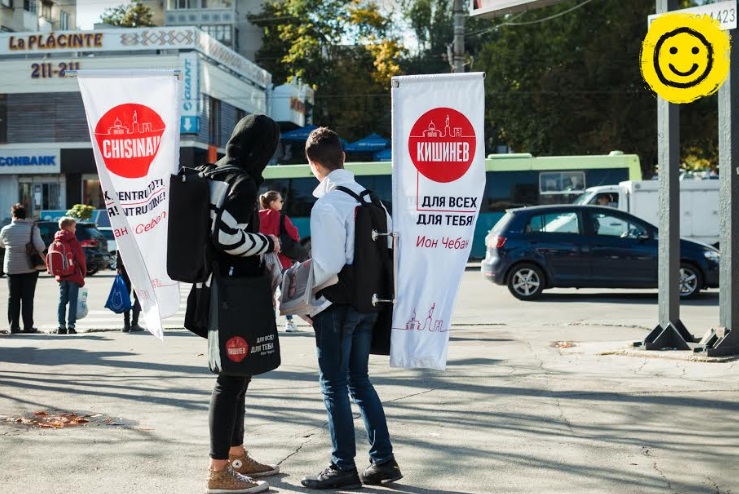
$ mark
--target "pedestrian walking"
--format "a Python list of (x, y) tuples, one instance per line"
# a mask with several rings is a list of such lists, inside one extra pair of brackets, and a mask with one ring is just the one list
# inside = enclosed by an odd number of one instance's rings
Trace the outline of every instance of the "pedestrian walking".
[[(56, 256), (63, 265), (54, 276), (59, 285), (58, 322), (57, 334), (76, 334), (77, 309), (79, 289), (84, 286), (87, 271), (85, 255), (76, 236), (76, 221), (69, 217), (64, 217), (59, 220), (59, 231), (55, 232), (54, 241), (48, 250), (55, 252), (51, 254), (50, 263), (54, 263)], [(53, 266), (48, 268), (54, 274)]]
[(138, 324), (141, 311), (141, 307), (136, 293), (133, 287), (119, 251), (117, 251), (116, 258), (116, 267), (117, 273), (121, 275), (126, 286), (130, 298), (133, 294), (133, 302), (131, 310), (126, 310), (124, 313), (124, 326), (121, 332), (137, 332), (145, 330)]
[[(362, 484), (377, 485), (399, 480), (402, 475), (394, 456), (383, 406), (369, 378), (368, 365), (373, 327), (378, 313), (361, 314), (347, 303), (334, 303), (324, 298), (318, 310), (311, 315), (315, 332), (320, 384), (328, 417), (329, 433), (332, 445), (330, 466), (314, 476), (302, 478), (301, 485), (313, 489), (358, 489)], [(326, 127), (321, 127), (311, 132), (306, 143), (306, 154), (311, 170), (320, 183), (313, 193), (317, 200), (312, 209), (310, 219), (314, 284), (320, 285), (339, 273), (345, 265), (351, 265), (354, 259), (355, 209), (357, 202), (353, 197), (335, 188), (342, 186), (359, 195), (365, 189), (355, 181), (352, 173), (344, 169), (345, 155), (338, 135)], [(361, 412), (370, 444), (370, 464), (359, 476), (355, 462), (356, 450), (354, 424), (349, 397), (350, 393)]]
[[(259, 212), (260, 222), (260, 232), (264, 234), (270, 234), (279, 237), (281, 233), (281, 224), (283, 224), (287, 233), (294, 241), (299, 242), (300, 238), (299, 233), (297, 229), (286, 214), (282, 213), (283, 205), (283, 199), (280, 193), (276, 191), (271, 190), (262, 194), (259, 198), (261, 209)], [(288, 257), (283, 253), (278, 254), (283, 272), (293, 264), (293, 260)], [(297, 326), (294, 324), (292, 315), (286, 315), (285, 332), (298, 332)]]
[(22, 316), (23, 326), (22, 333), (35, 333), (39, 331), (34, 327), (34, 298), (39, 272), (31, 266), (26, 249), (26, 244), (31, 243), (40, 254), (44, 251), (45, 247), (39, 231), (32, 221), (26, 218), (27, 214), (26, 207), (19, 203), (12, 206), (11, 211), (12, 222), (0, 230), (0, 247), (5, 248), (5, 254), (3, 268), (7, 276), (9, 292), (8, 299), (8, 319), (11, 334), (21, 332), (20, 321)]
[[(265, 115), (249, 115), (238, 122), (226, 147), (226, 156), (216, 163), (216, 167), (237, 166), (239, 171), (228, 170), (223, 172), (223, 180), (229, 184), (229, 190), (224, 201), (221, 213), (217, 216), (214, 235), (217, 266), (222, 277), (249, 277), (262, 275), (261, 253), (279, 252), (279, 241), (276, 236), (259, 233), (259, 220), (257, 196), (258, 187), (263, 182), (262, 173), (277, 148), (280, 134), (278, 124)], [(245, 396), (251, 377), (219, 374), (211, 397), (209, 412), (210, 436), (210, 467), (206, 491), (211, 494), (260, 492), (269, 488), (267, 483), (253, 478), (275, 475), (280, 471), (278, 466), (260, 463), (247, 452), (244, 445)]]

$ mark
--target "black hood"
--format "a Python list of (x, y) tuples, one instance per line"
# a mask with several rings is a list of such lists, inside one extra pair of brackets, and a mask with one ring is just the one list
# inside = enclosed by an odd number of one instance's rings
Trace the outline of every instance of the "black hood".
[(280, 132), (278, 124), (270, 118), (264, 115), (248, 115), (237, 123), (226, 146), (226, 155), (217, 162), (216, 166), (233, 165), (241, 167), (259, 184), (263, 183), (262, 172), (275, 153), (280, 137)]

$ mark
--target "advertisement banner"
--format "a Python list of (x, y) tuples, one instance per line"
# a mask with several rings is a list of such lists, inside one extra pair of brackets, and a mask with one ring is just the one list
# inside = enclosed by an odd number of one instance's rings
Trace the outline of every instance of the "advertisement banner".
[(451, 319), (462, 275), (469, 256), (476, 222), (485, 185), (484, 148), (484, 74), (480, 73), (454, 74), (394, 77), (392, 81), (393, 224), (399, 240), (396, 304), (394, 308), (390, 363), (392, 367), (445, 369)]
[(166, 270), (168, 218), (168, 191), (170, 174), (175, 173), (179, 160), (180, 100), (180, 82), (173, 71), (109, 70), (105, 71), (79, 71), (77, 75), (87, 118), (94, 154), (109, 217), (124, 264), (139, 299), (147, 329), (159, 338), (163, 338), (161, 319), (174, 315), (180, 305), (179, 284), (170, 279)]

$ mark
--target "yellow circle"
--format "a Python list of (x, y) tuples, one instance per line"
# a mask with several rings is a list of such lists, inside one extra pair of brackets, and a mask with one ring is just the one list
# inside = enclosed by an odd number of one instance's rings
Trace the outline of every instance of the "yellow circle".
[(642, 45), (640, 60), (641, 71), (645, 82), (660, 96), (671, 103), (688, 103), (715, 93), (727, 78), (729, 70), (730, 48), (730, 39), (728, 33), (721, 30), (719, 22), (706, 15), (696, 15), (669, 13), (657, 17), (651, 24)]

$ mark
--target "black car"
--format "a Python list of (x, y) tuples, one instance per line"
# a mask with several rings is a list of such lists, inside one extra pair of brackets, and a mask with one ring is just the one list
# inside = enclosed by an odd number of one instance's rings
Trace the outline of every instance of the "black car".
[[(78, 222), (76, 225), (76, 236), (85, 254), (88, 275), (93, 275), (102, 269), (108, 269), (111, 262), (110, 255), (108, 251), (107, 241), (103, 235), (98, 229), (95, 223)], [(53, 242), (55, 233), (59, 230), (58, 223), (51, 221), (40, 221), (36, 223), (40, 231), (42, 239), (47, 247)]]
[[(482, 274), (495, 283), (508, 286), (510, 293), (522, 300), (538, 299), (544, 289), (558, 287), (593, 288), (656, 288), (658, 284), (658, 231), (656, 227), (630, 214), (608, 207), (568, 205), (519, 208), (507, 211), (486, 237), (486, 257), (481, 264)], [(680, 239), (680, 298), (694, 298), (701, 289), (718, 287), (719, 273), (719, 251), (711, 246)]]

